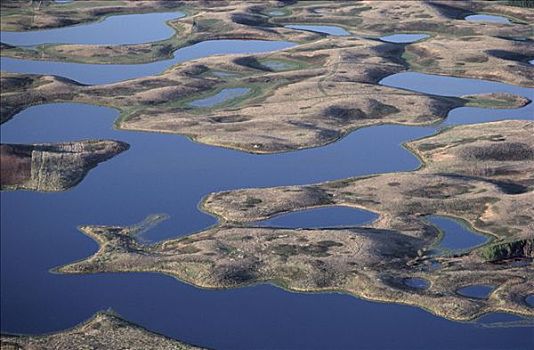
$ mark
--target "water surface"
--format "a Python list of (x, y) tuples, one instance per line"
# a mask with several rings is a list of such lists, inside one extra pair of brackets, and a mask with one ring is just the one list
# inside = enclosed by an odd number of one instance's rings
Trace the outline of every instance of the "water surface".
[(166, 24), (166, 21), (182, 17), (186, 15), (181, 12), (167, 12), (161, 13), (118, 15), (108, 17), (98, 22), (45, 30), (18, 32), (13, 32), (1, 31), (1, 42), (16, 46), (33, 46), (43, 44), (81, 44), (104, 45), (135, 44), (157, 41), (166, 39), (170, 37), (174, 34), (174, 30)]
[(265, 227), (305, 228), (336, 227), (345, 227), (365, 225), (376, 219), (379, 216), (369, 211), (360, 209), (340, 206), (328, 206), (330, 207), (315, 208), (286, 213), (269, 219), (258, 222), (259, 225)]
[(443, 236), (442, 240), (438, 244), (437, 248), (441, 250), (446, 250), (459, 251), (468, 250), (480, 245), (488, 241), (487, 237), (473, 231), (472, 231), (455, 219), (438, 216), (430, 216), (428, 221), (437, 226), (442, 230)]
[(466, 20), (474, 22), (482, 22), (495, 23), (506, 24), (510, 24), (510, 22), (508, 18), (502, 16), (492, 15), (488, 15), (479, 14), (475, 15), (470, 15), (465, 17)]
[[(507, 93), (522, 96), (530, 100), (534, 100), (534, 89), (503, 83), (477, 79), (453, 77), (420, 73), (416, 72), (403, 72), (388, 76), (380, 81), (382, 85), (414, 91), (427, 94), (458, 97), (468, 95), (495, 93)], [(443, 124), (448, 125), (460, 125), (496, 121), (505, 119), (534, 120), (534, 104), (530, 103), (523, 107), (514, 109), (492, 109), (473, 107), (461, 107), (452, 110)]]
[(293, 29), (300, 30), (315, 32), (322, 33), (335, 36), (345, 36), (352, 34), (344, 29), (344, 28), (336, 26), (316, 25), (286, 25), (285, 27)]
[[(145, 234), (148, 240), (159, 240), (200, 230), (214, 223), (215, 219), (197, 210), (198, 201), (208, 193), (236, 188), (309, 183), (372, 173), (415, 169), (418, 165), (416, 158), (398, 145), (402, 142), (434, 133), (436, 127), (382, 126), (362, 129), (329, 146), (284, 154), (258, 156), (197, 144), (180, 136), (118, 131), (110, 127), (118, 112), (108, 108), (76, 104), (50, 104), (28, 108), (0, 128), (3, 142), (53, 142), (98, 137), (124, 140), (132, 145), (130, 150), (94, 168), (80, 185), (66, 192), (49, 194), (21, 191), (1, 193), (1, 206), (2, 332), (40, 333), (65, 329), (87, 318), (95, 311), (112, 307), (128, 319), (156, 331), (188, 341), (217, 348), (256, 348), (258, 344), (270, 348), (352, 348), (356, 329), (359, 335), (358, 344), (376, 348), (424, 348), (429, 342), (438, 340), (446, 348), (497, 347), (512, 349), (529, 345), (528, 332), (520, 328), (479, 329), (474, 326), (447, 321), (415, 308), (399, 305), (370, 303), (352, 297), (335, 294), (302, 295), (285, 292), (269, 285), (226, 291), (206, 291), (197, 289), (161, 275), (143, 274), (61, 275), (49, 274), (48, 269), (83, 258), (95, 251), (96, 243), (75, 230), (80, 224), (134, 224), (150, 213), (168, 213), (171, 218)], [(385, 329), (396, 339), (384, 338), (377, 344), (375, 337)], [(464, 118), (477, 109), (460, 107), (458, 119)], [(415, 324), (421, 331), (421, 337), (406, 336)], [(229, 336), (240, 329), (240, 337)], [(239, 310), (239, 317), (228, 317)], [(411, 320), (398, 324), (398, 319)], [(501, 117), (510, 111), (501, 110)]]
[[(335, 143), (322, 147), (280, 154), (260, 156), (194, 143), (181, 136), (138, 132), (116, 131), (110, 127), (118, 114), (114, 109), (80, 104), (49, 104), (28, 108), (0, 128), (3, 143), (59, 142), (93, 138), (122, 140), (132, 145), (129, 150), (91, 171), (81, 185), (67, 192), (53, 195), (22, 191), (2, 193), (2, 200), (23, 198), (34, 203), (44, 200), (50, 207), (42, 213), (62, 212), (68, 208), (78, 208), (78, 215), (64, 219), (73, 228), (82, 222), (131, 224), (143, 218), (150, 213), (168, 213), (173, 217), (146, 234), (153, 239), (161, 239), (202, 229), (214, 223), (214, 219), (198, 211), (197, 205), (201, 198), (211, 192), (244, 187), (260, 187), (311, 183), (373, 173), (415, 169), (419, 163), (415, 156), (398, 145), (405, 140), (424, 136), (432, 132), (433, 128), (418, 128), (391, 125), (362, 129)], [(92, 210), (94, 220), (88, 220), (87, 212), (95, 203), (102, 203)], [(158, 181), (143, 181), (143, 186), (139, 186), (139, 179), (156, 179)], [(125, 198), (129, 198), (127, 207), (122, 204)], [(373, 155), (368, 153), (367, 147), (374, 149)], [(30, 214), (41, 216), (38, 211)], [(18, 208), (29, 215), (29, 211)], [(110, 198), (109, 193), (117, 194)]]
[(214, 95), (192, 101), (188, 104), (194, 107), (201, 108), (213, 107), (222, 103), (227, 102), (243, 95), (247, 94), (251, 90), (248, 88), (226, 88)]
[(178, 49), (174, 53), (173, 59), (166, 60), (143, 64), (89, 64), (47, 61), (24, 60), (5, 57), (0, 57), (0, 64), (3, 71), (22, 73), (59, 75), (85, 84), (100, 84), (111, 83), (135, 78), (160, 74), (168, 68), (178, 63), (214, 55), (225, 54), (246, 54), (259, 53), (279, 50), (291, 47), (294, 43), (279, 41), (245, 40), (209, 40)]
[(468, 286), (461, 288), (457, 291), (460, 295), (478, 299), (486, 299), (489, 295), (495, 288), (494, 286), (488, 285), (470, 285), (472, 286)]
[(395, 43), (411, 43), (425, 39), (429, 37), (429, 35), (425, 34), (392, 34), (394, 35), (384, 36), (379, 38), (383, 41)]
[[(97, 310), (112, 308), (129, 320), (155, 331), (186, 341), (217, 349), (284, 348), (322, 349), (326, 348), (425, 349), (431, 344), (444, 349), (501, 348), (506, 349), (528, 348), (532, 343), (532, 331), (522, 328), (483, 329), (471, 324), (451, 322), (419, 309), (402, 305), (374, 303), (339, 294), (295, 294), (267, 285), (230, 290), (210, 291), (196, 288), (159, 274), (138, 273), (83, 275), (59, 275), (50, 273), (48, 269), (89, 256), (96, 250), (96, 242), (76, 231), (76, 226), (85, 224), (124, 225), (138, 223), (149, 213), (167, 213), (171, 218), (145, 234), (145, 238), (156, 241), (201, 230), (215, 223), (215, 219), (197, 209), (198, 201), (208, 193), (244, 187), (261, 187), (310, 183), (375, 173), (415, 169), (420, 164), (416, 158), (399, 145), (403, 142), (435, 133), (437, 127), (380, 126), (358, 130), (336, 143), (323, 147), (283, 154), (258, 156), (194, 143), (181, 136), (112, 130), (111, 126), (118, 113), (109, 108), (77, 104), (51, 104), (28, 108), (0, 128), (2, 141), (19, 143), (56, 142), (93, 138), (110, 138), (131, 143), (131, 149), (93, 169), (81, 184), (65, 193), (44, 193), (18, 191), (1, 193), (1, 332), (39, 333), (63, 330), (87, 319)], [(515, 112), (517, 117), (532, 118), (526, 107), (515, 110), (497, 110), (485, 120), (502, 119)], [(460, 107), (452, 112), (459, 121), (476, 119), (481, 109)], [(74, 72), (80, 79), (90, 81), (96, 71), (71, 67), (63, 69), (68, 74)], [(114, 66), (115, 78), (131, 75), (128, 66)], [(231, 52), (236, 48), (227, 44), (212, 50), (218, 53)], [(31, 62), (21, 62), (17, 69), (35, 69)], [(347, 218), (350, 225), (358, 219), (353, 208)], [(412, 88), (418, 76), (406, 80), (405, 88)], [(453, 94), (456, 86), (451, 84), (444, 94)], [(256, 50), (272, 48), (264, 41)], [(329, 218), (322, 215), (314, 217), (323, 221)], [(154, 74), (143, 70), (139, 76)], [(486, 82), (480, 82), (479, 90), (484, 89)], [(200, 56), (209, 53), (199, 48)], [(291, 215), (290, 224), (299, 218)], [(304, 222), (312, 224), (313, 215)], [(507, 86), (507, 93), (516, 88)]]
[(428, 280), (421, 278), (407, 278), (403, 280), (404, 284), (412, 288), (417, 289), (426, 289), (430, 286), (430, 282)]
[[(446, 96), (454, 96), (458, 97), (466, 95), (494, 93), (509, 93), (527, 97), (534, 97), (534, 89), (498, 82), (468, 78), (462, 78), (413, 72), (403, 72), (388, 76), (380, 81), (381, 85), (405, 89), (430, 94)], [(500, 109), (496, 111), (503, 113)]]
[(270, 59), (266, 59), (268, 60), (262, 60), (261, 63), (262, 65), (267, 67), (275, 71), (289, 70), (290, 69), (294, 67), (295, 65), (289, 62), (285, 61), (276, 60)]
[(287, 14), (284, 11), (280, 10), (273, 10), (268, 12), (268, 15), (273, 16), (283, 16)]

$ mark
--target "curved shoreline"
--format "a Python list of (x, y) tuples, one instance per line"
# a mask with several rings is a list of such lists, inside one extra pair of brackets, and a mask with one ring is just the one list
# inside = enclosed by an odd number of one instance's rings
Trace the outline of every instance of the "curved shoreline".
[[(217, 227), (216, 226), (212, 226), (205, 230), (212, 231), (217, 229)], [(204, 200), (203, 198), (202, 202), (198, 203), (199, 206), (203, 207)], [(189, 236), (193, 236), (196, 234), (189, 234)], [(404, 144), (403, 147), (405, 147)], [(216, 213), (215, 215), (217, 215)], [(183, 239), (185, 239), (184, 237)], [(510, 311), (509, 309), (508, 311)]]

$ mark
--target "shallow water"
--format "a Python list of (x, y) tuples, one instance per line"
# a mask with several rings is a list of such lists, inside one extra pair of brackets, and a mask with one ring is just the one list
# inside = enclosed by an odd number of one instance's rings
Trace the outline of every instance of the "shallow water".
[(158, 75), (175, 64), (204, 57), (222, 54), (233, 54), (260, 53), (284, 49), (294, 46), (294, 43), (279, 41), (245, 40), (211, 40), (202, 42), (176, 50), (172, 59), (143, 64), (87, 64), (63, 62), (43, 61), (25, 60), (1, 57), (0, 62), (3, 71), (22, 73), (43, 74), (50, 74), (65, 77), (86, 84), (106, 84), (145, 76)]
[[(525, 97), (532, 101), (534, 98), (534, 89), (497, 82), (475, 79), (433, 75), (415, 72), (403, 72), (388, 76), (380, 81), (382, 85), (404, 89), (429, 94), (458, 97), (468, 95), (494, 93), (507, 93), (514, 94)], [(490, 109), (471, 107), (463, 107), (452, 110), (442, 125), (459, 125), (479, 123), (492, 121), (520, 119), (521, 120), (534, 120), (534, 103), (530, 103), (523, 107), (515, 109)]]
[(478, 14), (480, 15), (470, 15), (465, 17), (466, 20), (476, 22), (501, 23), (499, 24), (510, 24), (510, 20), (507, 18), (502, 16), (492, 15), (484, 15)]
[(344, 28), (336, 26), (316, 25), (286, 25), (285, 27), (293, 29), (308, 31), (322, 33), (331, 35), (336, 36), (345, 36), (352, 34), (344, 29)]
[(476, 323), (479, 327), (494, 328), (503, 328), (522, 327), (526, 327), (530, 328), (532, 333), (531, 337), (534, 344), (534, 319), (506, 313), (490, 313), (479, 318)]
[[(218, 349), (278, 348), (339, 349), (359, 347), (378, 349), (424, 349), (431, 343), (446, 349), (497, 348), (517, 349), (531, 346), (531, 331), (523, 328), (486, 329), (470, 324), (450, 322), (413, 307), (369, 302), (341, 294), (292, 294), (268, 284), (232, 290), (209, 291), (196, 288), (162, 275), (145, 273), (82, 275), (59, 275), (49, 273), (48, 269), (86, 257), (96, 250), (96, 243), (76, 230), (81, 224), (134, 224), (150, 213), (167, 213), (171, 218), (144, 234), (145, 238), (156, 241), (201, 230), (215, 223), (215, 219), (197, 209), (198, 202), (207, 193), (243, 187), (260, 187), (310, 183), (374, 173), (415, 169), (419, 163), (415, 157), (399, 145), (405, 141), (433, 134), (435, 127), (380, 126), (359, 130), (329, 146), (282, 154), (258, 156), (194, 143), (181, 136), (119, 131), (110, 128), (118, 112), (108, 108), (76, 104), (51, 104), (28, 108), (0, 127), (2, 142), (36, 143), (98, 138), (120, 139), (131, 144), (130, 150), (98, 166), (76, 187), (63, 193), (1, 192), (1, 332), (38, 333), (62, 330), (87, 319), (97, 310), (112, 308), (127, 319), (155, 331), (190, 342)], [(481, 110), (473, 108), (459, 108), (452, 112), (459, 121), (476, 119)], [(498, 111), (485, 120), (506, 118), (512, 112), (523, 118), (531, 116), (527, 107), (512, 111)], [(83, 79), (89, 79), (94, 72), (86, 70), (76, 73)], [(128, 66), (117, 66), (118, 74)], [(26, 69), (23, 62), (18, 69)]]
[(441, 229), (443, 233), (443, 237), (436, 248), (441, 250), (452, 251), (459, 251), (468, 250), (484, 243), (489, 240), (487, 237), (470, 230), (458, 221), (451, 218), (436, 216), (430, 216), (429, 221)]
[(467, 286), (459, 289), (457, 292), (461, 295), (473, 298), (482, 299), (486, 299), (489, 295), (495, 288), (494, 286), (486, 285), (470, 285), (472, 286)]
[(337, 227), (342, 227), (359, 226), (367, 224), (376, 219), (379, 216), (369, 211), (360, 209), (340, 206), (329, 206), (331, 207), (315, 208), (287, 213), (265, 220), (258, 222), (258, 226), (269, 227), (302, 228)]
[(83, 44), (106, 45), (133, 44), (145, 43), (167, 39), (173, 35), (175, 31), (165, 23), (169, 20), (180, 18), (186, 15), (181, 12), (167, 12), (163, 13), (157, 13), (122, 15), (110, 16), (98, 22), (91, 23), (46, 30), (19, 32), (1, 32), (1, 42), (16, 46), (33, 46), (43, 44)]
[[(446, 96), (454, 96), (459, 97), (465, 95), (493, 93), (509, 93), (527, 97), (528, 98), (534, 98), (534, 89), (498, 82), (476, 79), (466, 78), (462, 78), (413, 72), (403, 72), (388, 76), (380, 81), (382, 85), (416, 91), (424, 93)], [(496, 110), (497, 112), (502, 113), (502, 110)]]
[(271, 60), (262, 60), (261, 63), (262, 65), (267, 67), (275, 71), (279, 71), (291, 69), (293, 66), (291, 63), (283, 61)]
[(426, 289), (430, 286), (430, 282), (428, 280), (421, 278), (407, 278), (402, 282), (409, 287), (416, 289)]
[(268, 15), (273, 16), (284, 16), (286, 13), (284, 11), (278, 10), (273, 10), (268, 12)]
[(395, 35), (384, 36), (379, 38), (383, 41), (395, 43), (411, 43), (416, 42), (429, 37), (429, 35), (425, 34), (393, 34)]
[(251, 90), (248, 88), (226, 88), (214, 95), (200, 99), (194, 100), (188, 104), (192, 106), (198, 108), (203, 108), (212, 107), (231, 100), (244, 95), (248, 93)]

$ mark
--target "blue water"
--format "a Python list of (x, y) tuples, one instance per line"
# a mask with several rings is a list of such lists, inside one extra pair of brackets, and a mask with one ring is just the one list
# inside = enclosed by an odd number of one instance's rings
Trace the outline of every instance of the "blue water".
[(510, 24), (510, 22), (508, 18), (502, 16), (492, 15), (470, 15), (465, 17), (466, 20), (476, 22), (501, 23), (499, 24)]
[(16, 46), (33, 46), (43, 44), (86, 44), (103, 45), (136, 44), (157, 41), (166, 39), (172, 36), (175, 31), (165, 23), (169, 20), (183, 17), (185, 14), (181, 12), (167, 12), (163, 13), (135, 14), (111, 16), (106, 18), (99, 22), (65, 27), (54, 29), (34, 31), (18, 32), (13, 32), (1, 31), (1, 42)]
[[(38, 202), (44, 200), (42, 208), (31, 214), (42, 216), (45, 221), (50, 213), (75, 210), (77, 215), (65, 218), (66, 229), (70, 231), (82, 222), (87, 223), (131, 224), (143, 218), (150, 213), (169, 213), (172, 218), (146, 234), (150, 238), (159, 239), (192, 232), (202, 229), (213, 223), (214, 219), (198, 211), (197, 205), (201, 198), (211, 192), (242, 187), (259, 187), (311, 183), (373, 173), (415, 169), (419, 163), (413, 155), (399, 146), (403, 140), (417, 138), (432, 132), (432, 128), (417, 128), (391, 125), (362, 129), (333, 144), (323, 147), (275, 155), (256, 155), (193, 143), (184, 137), (151, 133), (117, 131), (110, 128), (118, 113), (110, 108), (76, 104), (50, 104), (28, 108), (0, 128), (3, 143), (55, 142), (95, 138), (118, 139), (131, 144), (130, 150), (99, 166), (89, 174), (81, 185), (65, 193), (52, 195), (28, 192), (12, 192), (2, 193), (2, 200), (11, 203), (20, 201), (19, 212), (29, 212), (23, 209), (25, 201)], [(95, 215), (89, 221), (88, 211)], [(371, 155), (367, 147), (375, 150)]]
[(486, 285), (470, 285), (472, 286), (467, 286), (459, 289), (457, 292), (461, 295), (473, 298), (480, 299), (486, 299), (489, 295), (495, 288), (494, 286)]
[(1, 71), (38, 74), (48, 74), (62, 76), (86, 84), (100, 84), (111, 83), (135, 78), (160, 74), (165, 70), (178, 63), (219, 54), (246, 54), (268, 52), (293, 47), (294, 43), (279, 41), (245, 40), (209, 40), (175, 50), (173, 59), (143, 64), (129, 64), (125, 65), (109, 64), (87, 64), (63, 62), (23, 60), (4, 57), (0, 58)]
[[(498, 82), (477, 79), (463, 78), (427, 74), (415, 72), (403, 72), (388, 76), (380, 81), (382, 85), (416, 91), (431, 94), (446, 96), (454, 96), (459, 97), (465, 95), (493, 93), (509, 93), (527, 97), (528, 98), (534, 99), (534, 89)], [(503, 113), (501, 109), (495, 112)]]
[(362, 226), (375, 220), (378, 216), (371, 212), (365, 210), (354, 208), (339, 206), (329, 206), (331, 207), (315, 208), (287, 213), (265, 220), (258, 222), (259, 226), (270, 227), (301, 228), (336, 227)]
[[(357, 333), (357, 342), (372, 348), (425, 348), (426, 344), (438, 341), (445, 348), (497, 347), (511, 349), (530, 345), (528, 330), (515, 328), (479, 329), (474, 326), (445, 321), (415, 308), (398, 305), (376, 304), (337, 294), (317, 295), (293, 294), (268, 286), (214, 292), (200, 290), (163, 276), (150, 274), (58, 275), (48, 273), (48, 269), (86, 257), (96, 250), (96, 243), (75, 230), (80, 224), (134, 224), (150, 213), (167, 213), (171, 218), (145, 234), (148, 240), (159, 240), (200, 230), (215, 223), (215, 219), (197, 210), (197, 203), (206, 194), (227, 189), (309, 183), (372, 173), (415, 169), (419, 163), (414, 156), (399, 146), (402, 142), (434, 133), (434, 127), (380, 126), (358, 130), (338, 142), (324, 147), (276, 155), (259, 156), (197, 144), (178, 136), (112, 130), (111, 126), (118, 113), (109, 108), (75, 104), (50, 104), (28, 108), (0, 127), (3, 142), (50, 142), (99, 137), (124, 140), (132, 145), (130, 150), (95, 168), (80, 185), (64, 193), (6, 192), (1, 194), (2, 332), (41, 333), (64, 329), (84, 320), (97, 310), (112, 307), (129, 320), (170, 336), (216, 348), (322, 348), (326, 347), (353, 348)], [(458, 118), (467, 117), (478, 109), (460, 108)], [(421, 329), (421, 335), (414, 338), (404, 325)], [(393, 338), (376, 338), (385, 331)], [(399, 324), (398, 319), (410, 320)]]
[[(339, 294), (296, 294), (268, 285), (229, 290), (211, 291), (196, 288), (162, 275), (144, 273), (81, 275), (59, 275), (49, 273), (49, 269), (86, 257), (97, 249), (96, 243), (76, 230), (77, 225), (123, 225), (134, 224), (150, 213), (168, 213), (170, 218), (145, 234), (145, 238), (156, 241), (201, 230), (215, 223), (215, 219), (197, 209), (199, 199), (211, 192), (244, 187), (262, 187), (317, 182), (366, 174), (415, 169), (419, 164), (416, 158), (399, 145), (403, 142), (432, 134), (436, 127), (380, 126), (358, 130), (336, 143), (323, 147), (276, 155), (252, 155), (226, 149), (197, 144), (179, 136), (113, 130), (111, 126), (118, 113), (109, 108), (77, 104), (49, 104), (26, 109), (0, 128), (2, 142), (34, 143), (99, 138), (119, 139), (131, 144), (130, 150), (94, 168), (80, 185), (66, 192), (46, 193), (19, 191), (1, 193), (1, 332), (40, 333), (63, 330), (87, 319), (96, 311), (111, 307), (127, 319), (155, 331), (190, 342), (217, 349), (322, 349), (326, 348), (409, 349), (446, 349), (527, 348), (534, 342), (531, 330), (520, 328), (483, 329), (471, 324), (451, 322), (416, 308), (401, 305), (374, 303)], [(480, 109), (460, 108), (453, 111), (459, 120), (474, 118)], [(91, 80), (94, 71), (82, 70), (76, 73), (82, 79)], [(489, 117), (496, 119), (507, 117), (511, 111), (502, 110)], [(228, 45), (217, 48), (216, 53), (232, 51), (235, 47)], [(268, 42), (259, 42), (250, 49), (264, 50)], [(116, 66), (117, 76), (128, 70), (128, 66)], [(528, 117), (528, 108), (513, 111)], [(28, 63), (28, 69), (48, 63)], [(321, 215), (308, 218), (307, 224), (318, 218), (324, 220)], [(17, 68), (24, 72), (25, 64), (21, 60)], [(466, 84), (486, 84), (468, 80)]]
[(532, 295), (527, 296), (525, 300), (527, 304), (531, 307), (534, 307), (534, 294), (530, 294)]
[(406, 278), (403, 282), (405, 283), (404, 284), (412, 288), (417, 289), (426, 289), (430, 286), (430, 282), (428, 280), (421, 278)]
[[(507, 93), (514, 94), (525, 97), (532, 101), (534, 98), (534, 89), (503, 83), (483, 80), (434, 75), (415, 72), (403, 72), (388, 76), (380, 81), (382, 85), (430, 94), (446, 96), (454, 96), (458, 97), (466, 95), (493, 93)], [(501, 120), (510, 120), (514, 119), (527, 120), (534, 120), (534, 103), (530, 103), (523, 107), (515, 109), (489, 109), (470, 107), (463, 107), (452, 110), (443, 124), (450, 125), (470, 124)]]
[(228, 88), (222, 90), (216, 94), (205, 98), (194, 100), (188, 104), (194, 107), (201, 108), (212, 107), (231, 100), (244, 95), (248, 93), (251, 90), (248, 88)]
[(331, 35), (336, 36), (345, 36), (350, 35), (352, 34), (341, 27), (336, 26), (316, 25), (286, 25), (285, 27), (293, 29), (308, 31), (322, 33)]
[(286, 70), (290, 69), (293, 65), (291, 63), (282, 61), (272, 60), (265, 60), (261, 62), (262, 65), (276, 71)]
[(395, 43), (411, 43), (425, 39), (429, 37), (429, 35), (425, 34), (392, 34), (394, 35), (384, 36), (379, 38), (383, 41)]
[(454, 251), (471, 249), (488, 241), (487, 237), (470, 230), (456, 220), (449, 218), (437, 216), (430, 216), (429, 221), (441, 229), (443, 233), (443, 237), (436, 248), (443, 250), (450, 250)]
[[(481, 327), (505, 328), (514, 327), (528, 327), (532, 330), (534, 327), (534, 318), (523, 317), (516, 315), (504, 313), (491, 313), (481, 317), (477, 320), (477, 324)], [(534, 331), (532, 331), (532, 340), (534, 344)]]
[(278, 10), (273, 10), (268, 12), (268, 15), (273, 16), (284, 16), (286, 13), (284, 11)]

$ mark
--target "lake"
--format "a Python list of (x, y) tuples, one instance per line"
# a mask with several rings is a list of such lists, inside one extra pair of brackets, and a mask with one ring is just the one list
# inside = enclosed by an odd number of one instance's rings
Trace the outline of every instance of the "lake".
[[(110, 108), (70, 103), (35, 106), (24, 110), (0, 128), (3, 143), (55, 142), (93, 138), (122, 140), (132, 145), (129, 150), (92, 170), (81, 184), (68, 191), (57, 193), (42, 193), (22, 191), (1, 193), (1, 332), (39, 333), (63, 330), (87, 319), (96, 311), (111, 308), (128, 320), (171, 337), (216, 349), (284, 348), (321, 349), (327, 348), (424, 349), (429, 347), (446, 349), (501, 348), (516, 349), (531, 345), (532, 330), (524, 328), (481, 328), (472, 323), (451, 322), (414, 307), (371, 302), (336, 293), (318, 294), (291, 293), (270, 285), (216, 291), (199, 289), (163, 275), (143, 273), (82, 275), (61, 275), (50, 273), (49, 269), (86, 257), (96, 251), (96, 242), (77, 231), (76, 226), (88, 224), (127, 225), (139, 222), (150, 213), (167, 213), (171, 218), (144, 234), (144, 238), (155, 241), (196, 232), (216, 223), (214, 218), (198, 210), (198, 202), (210, 192), (241, 188), (312, 183), (374, 173), (414, 170), (420, 162), (400, 145), (404, 142), (433, 134), (440, 126), (420, 127), (385, 125), (361, 129), (332, 144), (322, 147), (274, 155), (255, 155), (195, 143), (182, 136), (113, 130), (112, 125), (119, 112)], [(533, 90), (470, 79), (456, 81), (415, 73), (402, 73), (387, 78), (382, 83), (425, 92), (437, 90), (440, 94), (453, 95), (458, 87), (472, 93), (495, 89), (529, 95)], [(183, 57), (182, 61), (214, 54), (245, 52), (262, 52), (290, 47), (288, 43), (248, 41), (246, 46), (222, 44), (223, 40), (204, 42), (182, 49), (197, 52)], [(158, 68), (144, 70), (143, 66), (97, 65), (113, 72), (113, 79), (125, 79), (131, 74), (138, 76), (156, 74), (174, 63), (163, 60)], [(532, 119), (531, 106), (514, 110), (493, 110), (484, 116), (486, 121), (513, 117)], [(98, 82), (94, 72), (73, 65), (62, 68), (65, 75), (87, 82)], [(453, 110), (450, 117), (460, 124), (479, 119), (480, 109), (464, 107)], [(359, 223), (373, 218), (359, 218), (352, 208), (325, 224), (333, 226)], [(50, 62), (17, 61), (16, 71), (48, 70)], [(314, 218), (288, 214), (283, 225), (314, 226)], [(2, 64), (2, 69), (9, 71), (11, 66)]]

